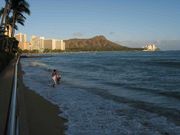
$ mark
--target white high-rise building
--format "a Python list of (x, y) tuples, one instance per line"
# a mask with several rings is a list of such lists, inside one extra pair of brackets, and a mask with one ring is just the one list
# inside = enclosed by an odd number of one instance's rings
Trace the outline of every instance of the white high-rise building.
[(39, 39), (40, 49), (44, 49), (44, 42), (45, 38), (44, 37), (40, 37)]
[(45, 39), (44, 42), (44, 49), (50, 49), (55, 50), (56, 49), (61, 50), (65, 50), (65, 42), (63, 40), (51, 39)]
[(56, 43), (56, 49), (65, 50), (65, 42), (62, 40), (57, 40)]
[(15, 38), (20, 42), (27, 42), (27, 35), (25, 34), (19, 33), (15, 35)]
[(56, 39), (52, 39), (52, 50), (55, 50), (56, 48), (56, 42), (57, 40)]
[(44, 42), (44, 49), (51, 49), (52, 51), (52, 44), (53, 44), (51, 39), (45, 39)]
[(33, 35), (31, 38), (31, 41), (32, 49), (38, 50), (42, 50), (44, 47), (44, 39), (46, 38), (42, 37), (38, 37)]
[(40, 50), (48, 49), (53, 50), (57, 49), (60, 50), (65, 50), (65, 42), (63, 40), (53, 39), (45, 39), (44, 37), (40, 37), (36, 36), (33, 35), (31, 38), (31, 47), (32, 45), (31, 49)]
[(154, 51), (158, 50), (158, 49), (155, 44), (149, 44), (145, 46), (143, 51)]
[(26, 34), (19, 33), (15, 35), (15, 37), (19, 42), (18, 47), (23, 50), (28, 49), (29, 49), (30, 44), (31, 43), (27, 42), (27, 38)]

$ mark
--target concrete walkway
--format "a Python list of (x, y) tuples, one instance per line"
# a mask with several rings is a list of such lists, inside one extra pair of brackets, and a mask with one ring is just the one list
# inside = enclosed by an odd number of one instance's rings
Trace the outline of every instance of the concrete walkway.
[(13, 79), (14, 70), (15, 60), (12, 60), (6, 68), (6, 69), (3, 70), (0, 74), (0, 135), (3, 135), (5, 130), (7, 116), (9, 104), (11, 92), (12, 83)]

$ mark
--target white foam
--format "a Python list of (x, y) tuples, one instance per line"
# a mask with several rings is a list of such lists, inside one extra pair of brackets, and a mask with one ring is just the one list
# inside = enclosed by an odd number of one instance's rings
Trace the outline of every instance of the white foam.
[[(123, 103), (117, 103), (111, 100), (105, 99), (97, 95), (90, 93), (84, 89), (76, 88), (72, 86), (62, 84), (54, 88), (43, 84), (47, 84), (48, 80), (47, 78), (43, 78), (43, 74), (37, 75), (36, 71), (29, 72), (27, 67), (22, 69), (27, 73), (24, 76), (24, 81), (25, 85), (29, 87), (37, 93), (44, 97), (46, 99), (54, 104), (58, 105), (62, 112), (60, 116), (65, 118), (69, 121), (67, 124), (68, 128), (66, 132), (67, 135), (159, 135), (167, 133), (171, 135), (178, 135), (180, 132), (180, 127), (169, 121), (166, 118), (146, 111), (131, 107)], [(44, 79), (35, 79), (38, 77), (42, 78)]]
[(63, 112), (63, 113), (59, 115), (67, 119), (68, 119), (68, 129), (66, 132), (67, 135), (105, 135), (103, 134), (112, 135), (126, 134), (133, 135), (145, 134), (154, 135), (158, 135), (162, 132), (166, 133), (165, 132), (173, 134), (179, 134), (180, 128), (175, 126), (173, 123), (169, 122), (166, 118), (157, 116), (158, 115), (153, 114), (127, 106), (126, 104), (118, 104), (112, 101), (105, 100), (98, 96), (89, 93), (81, 89), (66, 88), (61, 86), (55, 88), (49, 88), (43, 87), (43, 89), (37, 89), (36, 85), (33, 81), (33, 85), (28, 85), (28, 82), (24, 79), (26, 84), (33, 89), (42, 96), (51, 102), (59, 106)]

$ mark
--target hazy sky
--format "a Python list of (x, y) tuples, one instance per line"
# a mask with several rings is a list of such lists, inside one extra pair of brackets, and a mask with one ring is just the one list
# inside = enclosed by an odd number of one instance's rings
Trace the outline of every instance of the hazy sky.
[[(26, 33), (29, 35), (35, 35), (44, 36), (47, 38), (56, 38), (67, 39), (76, 37), (83, 38), (87, 38), (92, 37), (96, 35), (105, 35), (109, 39), (114, 41), (135, 40), (162, 40), (166, 39), (175, 40), (180, 39), (180, 0), (28, 0), (30, 6), (31, 12), (31, 16), (27, 17), (27, 20), (25, 24), (25, 27), (19, 26), (19, 31)], [(0, 6), (2, 7), (4, 4), (4, 0), (0, 0)]]

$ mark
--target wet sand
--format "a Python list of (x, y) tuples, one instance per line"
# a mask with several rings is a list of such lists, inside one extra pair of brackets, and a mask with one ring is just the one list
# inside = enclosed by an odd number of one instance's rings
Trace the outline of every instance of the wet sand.
[[(67, 120), (64, 119), (58, 116), (60, 112), (58, 107), (57, 106), (52, 104), (34, 92), (30, 90), (24, 85), (22, 80), (23, 76), (23, 72), (22, 72), (20, 64), (19, 63), (18, 79), (19, 77), (18, 84), (18, 92), (19, 90), (18, 100), (19, 108), (18, 108), (20, 116), (20, 134), (23, 135), (62, 135), (64, 134), (65, 128), (64, 124)], [(4, 134), (5, 125), (7, 116), (9, 101), (12, 81), (14, 69), (13, 70), (14, 64), (14, 62), (11, 62), (7, 68), (0, 74), (0, 134)]]

